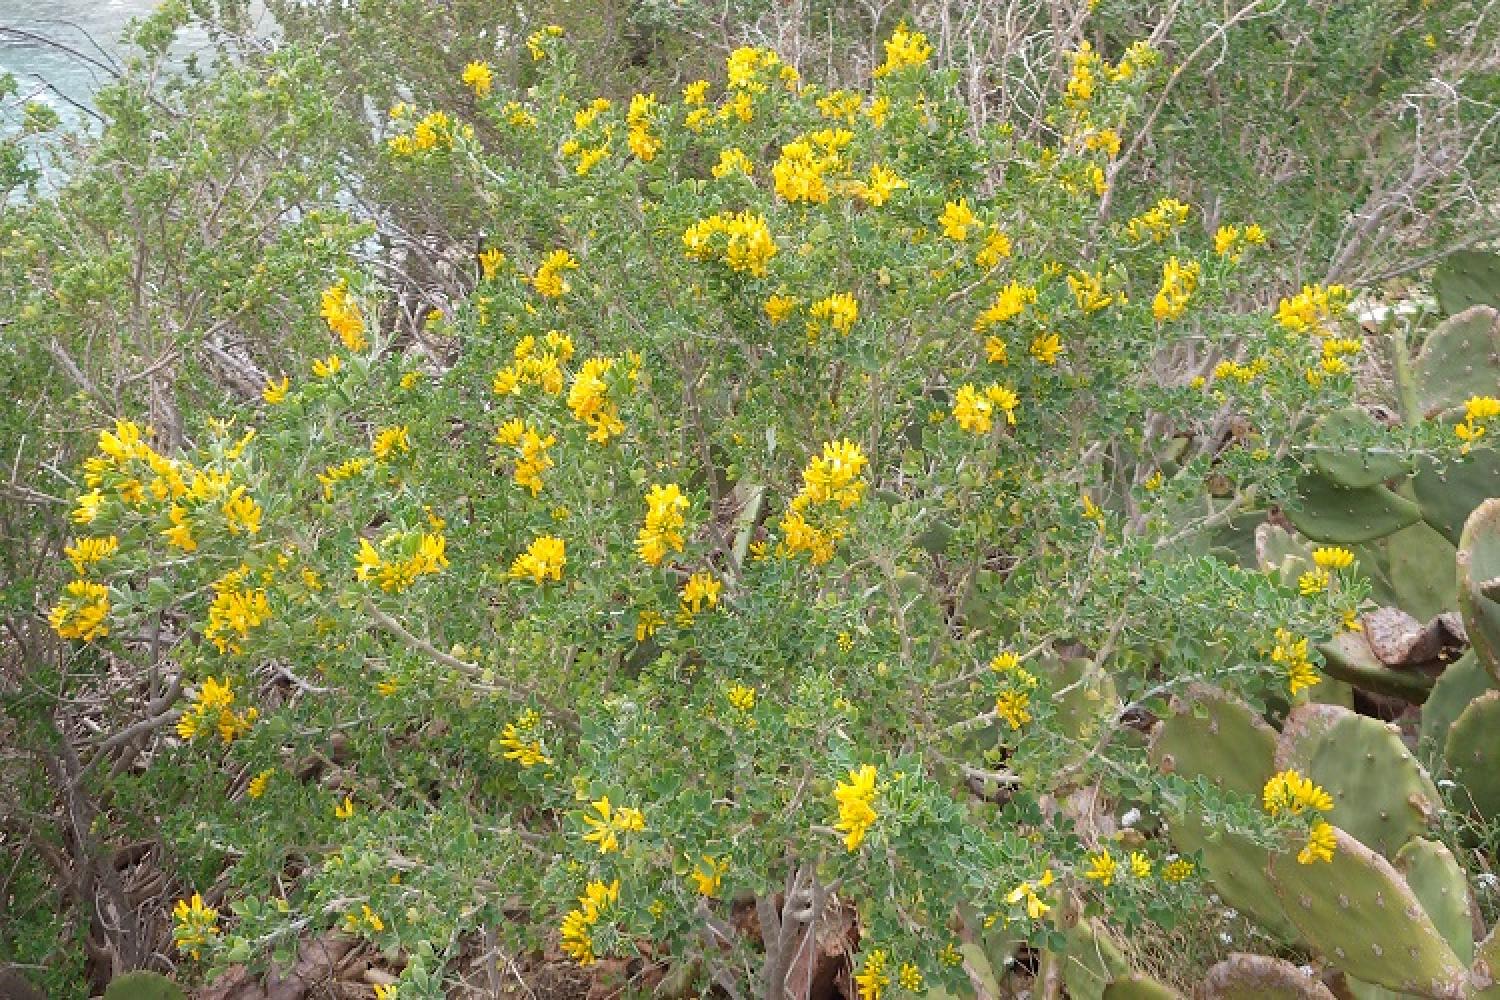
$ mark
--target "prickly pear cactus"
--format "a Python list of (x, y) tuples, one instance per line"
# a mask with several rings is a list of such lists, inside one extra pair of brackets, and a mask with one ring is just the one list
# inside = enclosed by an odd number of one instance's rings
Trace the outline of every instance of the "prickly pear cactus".
[(1471, 396), (1492, 394), (1500, 379), (1500, 313), (1490, 306), (1475, 305), (1445, 320), (1429, 334), (1411, 368), (1416, 400), (1423, 416), (1430, 418), (1445, 410), (1461, 406)]
[(1067, 943), (1064, 951), (1057, 956), (1068, 995), (1075, 1000), (1101, 1000), (1108, 984), (1130, 973), (1129, 964), (1109, 934), (1095, 920), (1081, 919), (1064, 931)]
[(1469, 983), (1471, 1000), (1500, 1000), (1500, 924), (1497, 924), (1477, 946)]
[(1436, 681), (1422, 709), (1419, 737), (1419, 752), (1429, 769), (1436, 771), (1442, 762), (1450, 729), (1471, 702), (1487, 692), (1497, 690), (1497, 686), (1471, 650), (1447, 666)]
[(1500, 307), (1500, 254), (1492, 251), (1466, 250), (1453, 253), (1438, 264), (1434, 271), (1432, 285), (1440, 309), (1447, 315), (1454, 315), (1475, 305), (1487, 305)]
[(1465, 522), (1476, 508), (1485, 500), (1500, 491), (1500, 447), (1478, 447), (1466, 456), (1446, 462), (1430, 457), (1418, 458), (1412, 481), (1413, 495), (1421, 509), (1423, 520), (1456, 546), (1460, 540)]
[(1277, 747), (1276, 762), (1278, 769), (1296, 769), (1324, 788), (1334, 800), (1334, 809), (1327, 814), (1328, 821), (1390, 858), (1411, 838), (1427, 832), (1442, 800), (1434, 784), (1392, 726), (1337, 706), (1308, 704), (1291, 711)]
[(1416, 504), (1381, 485), (1355, 489), (1341, 486), (1322, 475), (1313, 474), (1299, 477), (1296, 500), (1287, 507), (1286, 514), (1301, 533), (1318, 542), (1334, 544), (1356, 544), (1387, 536), (1420, 520), (1421, 510)]
[(1209, 968), (1203, 982), (1194, 993), (1195, 1000), (1334, 1000), (1335, 994), (1319, 980), (1289, 962), (1269, 956), (1237, 953)]
[[(1424, 623), (1440, 613), (1457, 610), (1457, 595), (1454, 568), (1457, 547), (1428, 523), (1419, 522), (1382, 539), (1369, 543), (1357, 549), (1358, 570), (1372, 581), (1372, 600), (1381, 605), (1400, 608)], [(1424, 519), (1429, 511), (1423, 506)]]
[(154, 972), (136, 971), (117, 976), (109, 984), (104, 993), (104, 1000), (186, 1000), (183, 990), (169, 979)]
[(1465, 997), (1466, 964), (1459, 960), (1398, 871), (1386, 859), (1341, 830), (1335, 829), (1336, 845), (1332, 861), (1300, 864), (1294, 851), (1275, 855), (1268, 873), (1287, 914), (1307, 942), (1322, 952), (1329, 962), (1351, 976), (1390, 989), (1439, 998)]
[(1113, 706), (1116, 695), (1112, 677), (1091, 660), (1084, 658), (1069, 658), (1048, 669), (1048, 676), (1055, 678), (1056, 690), (1072, 689), (1060, 698), (1055, 699), (1058, 726), (1061, 732), (1072, 740), (1081, 741), (1092, 739)]
[(1112, 982), (1104, 991), (1103, 1000), (1181, 1000), (1181, 995), (1175, 990), (1149, 977), (1141, 975), (1135, 975)]
[(1149, 755), (1154, 765), (1165, 773), (1176, 773), (1187, 779), (1203, 776), (1225, 792), (1257, 796), (1274, 772), (1275, 731), (1242, 702), (1215, 688), (1205, 685), (1193, 685), (1172, 701), (1172, 711), (1154, 731)]
[(1292, 585), (1301, 573), (1313, 568), (1312, 549), (1303, 538), (1275, 524), (1267, 522), (1259, 525), (1255, 532), (1256, 563), (1263, 572), (1276, 576), (1283, 584)]
[(1475, 814), (1486, 820), (1500, 819), (1500, 691), (1491, 691), (1474, 700), (1460, 715), (1449, 733), (1444, 756), (1450, 775), (1457, 784), (1455, 799), (1465, 802)]
[(1472, 906), (1466, 875), (1449, 849), (1443, 843), (1423, 838), (1414, 838), (1402, 847), (1395, 859), (1396, 866), (1432, 921), (1459, 959), (1466, 963), (1472, 960), (1474, 952)]
[(1459, 604), (1470, 641), (1477, 656), (1494, 678), (1500, 681), (1500, 498), (1487, 500), (1472, 513), (1465, 525), (1456, 559)]
[(1306, 450), (1315, 469), (1333, 483), (1341, 487), (1357, 489), (1375, 486), (1406, 474), (1410, 465), (1405, 456), (1390, 448), (1381, 446), (1363, 447), (1357, 442), (1378, 441), (1383, 432), (1381, 426), (1368, 411), (1360, 407), (1350, 407), (1327, 414), (1313, 428), (1313, 442)]

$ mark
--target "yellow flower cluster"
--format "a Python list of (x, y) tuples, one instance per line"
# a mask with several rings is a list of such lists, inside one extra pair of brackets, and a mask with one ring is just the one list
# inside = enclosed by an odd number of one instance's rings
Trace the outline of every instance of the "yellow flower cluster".
[(1067, 276), (1067, 283), (1074, 296), (1078, 308), (1086, 314), (1097, 312), (1111, 305), (1115, 300), (1115, 295), (1104, 291), (1102, 274), (1087, 272), (1078, 272)]
[(1306, 378), (1309, 384), (1315, 387), (1320, 385), (1325, 377), (1348, 374), (1350, 368), (1344, 356), (1358, 353), (1362, 347), (1361, 342), (1354, 338), (1325, 337), (1322, 341), (1321, 350), (1322, 354), (1318, 367), (1307, 369)]
[(763, 92), (766, 88), (766, 84), (762, 78), (762, 71), (776, 68), (781, 62), (779, 55), (770, 49), (750, 47), (741, 47), (731, 52), (727, 60), (727, 84), (730, 88), (755, 93)]
[[(362, 581), (373, 579), (386, 593), (401, 593), (414, 584), (418, 578), (439, 573), (450, 564), (446, 556), (446, 538), (440, 533), (405, 533), (384, 538), (379, 549), (366, 538), (360, 538), (360, 549), (356, 557), (356, 578)], [(382, 548), (391, 554), (383, 556)]]
[(717, 164), (711, 168), (711, 174), (716, 179), (721, 179), (727, 176), (737, 174), (745, 176), (752, 176), (754, 169), (752, 161), (739, 147), (728, 147), (721, 150)]
[(806, 333), (810, 342), (817, 341), (825, 325), (840, 334), (847, 334), (857, 320), (859, 311), (859, 303), (851, 293), (837, 293), (812, 304), (808, 310)]
[(1013, 251), (1010, 239), (1002, 230), (992, 227), (987, 236), (984, 245), (976, 255), (975, 260), (976, 265), (982, 269), (989, 270), (999, 265), (1001, 261), (1010, 257)]
[(410, 451), (409, 430), (404, 424), (380, 429), (374, 437), (372, 444), (372, 452), (377, 461), (382, 461), (388, 458), (394, 453), (405, 453)]
[(1018, 396), (1010, 389), (991, 383), (982, 393), (971, 384), (966, 384), (960, 387), (954, 399), (952, 414), (960, 428), (971, 433), (980, 434), (988, 433), (992, 427), (994, 411), (998, 409), (1003, 412), (1009, 425), (1016, 424), (1015, 411), (1019, 404)]
[(1005, 902), (1009, 905), (1024, 904), (1026, 914), (1029, 919), (1036, 920), (1043, 918), (1051, 911), (1051, 904), (1046, 901), (1041, 892), (1052, 884), (1054, 877), (1052, 870), (1048, 867), (1039, 879), (1023, 881), (1006, 895)]
[(1192, 295), (1197, 288), (1201, 269), (1198, 262), (1181, 263), (1176, 256), (1172, 256), (1163, 265), (1161, 285), (1153, 300), (1152, 308), (1154, 317), (1158, 323), (1180, 318), (1185, 311)]
[(1031, 693), (1037, 686), (1038, 680), (1032, 673), (1020, 665), (1020, 658), (1013, 652), (1003, 652), (992, 658), (990, 669), (999, 676), (1002, 686), (996, 698), (995, 715), (1015, 732), (1032, 721), (1031, 706)]
[(858, 994), (858, 1000), (881, 1000), (884, 990), (890, 983), (890, 978), (886, 971), (887, 958), (884, 949), (873, 949), (865, 958), (862, 970), (853, 977)]
[(859, 505), (867, 485), (862, 474), (868, 462), (857, 444), (847, 440), (825, 443), (822, 455), (811, 458), (803, 472), (803, 486), (780, 521), (782, 551), (792, 554), (806, 552), (815, 566), (832, 559), (835, 544), (842, 536), (842, 529), (837, 523), (820, 527), (806, 520), (806, 511), (816, 507), (837, 504), (840, 510), (847, 510)]
[(689, 501), (676, 484), (653, 484), (646, 497), (647, 511), (644, 523), (638, 534), (636, 547), (641, 559), (649, 566), (658, 566), (669, 551), (682, 552), (684, 545), (685, 512), (689, 507)]
[(1310, 660), (1308, 653), (1309, 641), (1305, 638), (1297, 639), (1286, 629), (1277, 629), (1275, 642), (1270, 653), (1271, 661), (1281, 666), (1286, 673), (1289, 693), (1294, 696), (1303, 690), (1315, 686), (1322, 678)]
[(562, 37), (565, 29), (557, 25), (548, 25), (528, 36), (526, 44), (533, 61), (541, 61), (546, 57), (548, 44), (551, 39)]
[(177, 720), (176, 731), (181, 740), (189, 741), (210, 728), (216, 730), (225, 746), (249, 730), (258, 717), (258, 710), (253, 707), (242, 710), (233, 708), (236, 698), (231, 679), (227, 677), (221, 684), (214, 676), (207, 676), (194, 694), (188, 707)]
[(755, 688), (746, 685), (732, 684), (726, 689), (726, 697), (732, 707), (743, 713), (748, 713), (754, 709), (757, 698), (757, 693)]
[(992, 304), (978, 315), (973, 324), (973, 328), (976, 333), (984, 333), (992, 327), (1017, 317), (1024, 311), (1027, 305), (1036, 303), (1037, 291), (1035, 287), (1013, 281), (998, 292)]
[(556, 443), (555, 435), (541, 436), (537, 430), (529, 426), (519, 417), (503, 423), (497, 430), (493, 439), (497, 447), (513, 449), (513, 478), (516, 485), (529, 489), (533, 496), (537, 496), (543, 487), (542, 475), (554, 464), (547, 451)]
[(531, 579), (534, 584), (541, 584), (548, 580), (560, 581), (566, 564), (566, 551), (565, 542), (556, 536), (542, 535), (533, 540), (529, 547), (515, 558), (509, 570), (509, 576), (513, 579)]
[(567, 272), (578, 268), (578, 262), (567, 249), (557, 249), (550, 252), (543, 260), (532, 279), (532, 286), (537, 293), (547, 298), (558, 298), (565, 294), (571, 287), (565, 276)]
[(779, 197), (790, 203), (823, 204), (831, 197), (826, 175), (842, 170), (844, 161), (840, 153), (853, 139), (853, 133), (843, 129), (825, 129), (797, 139), (782, 146), (780, 155), (772, 170), (775, 191)]
[[(387, 143), (389, 150), (396, 156), (410, 156), (435, 150), (452, 150), (457, 137), (470, 138), (473, 133), (472, 126), (457, 127), (449, 115), (440, 110), (430, 112), (411, 126), (411, 132), (392, 136)], [(398, 105), (393, 111), (393, 117), (403, 122), (410, 114), (404, 105)]]
[(567, 404), (574, 417), (590, 428), (589, 439), (600, 444), (606, 444), (610, 438), (624, 433), (625, 428), (616, 403), (609, 395), (610, 385), (604, 378), (615, 366), (615, 358), (595, 357), (587, 360), (575, 377), (567, 398)]
[(608, 887), (601, 881), (589, 882), (584, 895), (579, 897), (579, 908), (569, 911), (563, 918), (560, 925), (561, 949), (581, 966), (591, 966), (596, 960), (593, 945), (591, 929), (618, 902), (620, 884), (617, 878)]
[(590, 803), (590, 808), (597, 816), (585, 811), (582, 820), (588, 831), (583, 837), (584, 841), (596, 844), (601, 855), (619, 851), (621, 834), (645, 830), (644, 814), (638, 809), (631, 807), (614, 807), (606, 795)]
[[(1115, 881), (1120, 869), (1120, 863), (1106, 848), (1087, 856), (1088, 867), (1083, 874), (1086, 879), (1097, 882), (1104, 887), (1110, 887)], [(1130, 875), (1137, 880), (1149, 879), (1153, 871), (1153, 864), (1145, 852), (1133, 851), (1128, 856), (1127, 865)]]
[(344, 930), (353, 935), (366, 930), (372, 933), (378, 933), (383, 931), (385, 927), (383, 920), (374, 912), (368, 904), (362, 904), (360, 913), (350, 912), (344, 915)]
[(327, 468), (316, 476), (322, 485), (325, 499), (332, 499), (333, 489), (337, 483), (349, 480), (363, 473), (370, 464), (370, 459), (363, 457), (359, 457)]
[(884, 44), (885, 62), (874, 71), (874, 77), (878, 79), (906, 68), (925, 65), (932, 54), (932, 48), (923, 32), (910, 32), (904, 24), (898, 26)]
[(717, 859), (705, 853), (695, 865), (690, 874), (699, 895), (709, 899), (717, 898), (721, 888), (723, 876), (729, 871), (729, 858)]
[(683, 240), (686, 256), (699, 260), (722, 259), (732, 270), (761, 278), (766, 278), (770, 261), (778, 249), (763, 216), (746, 211), (738, 213), (720, 213), (695, 222), (684, 231)]
[(838, 818), (833, 825), (834, 829), (843, 834), (846, 849), (851, 852), (857, 850), (878, 818), (874, 805), (879, 793), (877, 786), (877, 769), (872, 765), (867, 764), (848, 772), (848, 780), (837, 784), (833, 793), (838, 810)]
[(1166, 239), (1176, 227), (1186, 223), (1191, 210), (1188, 205), (1176, 199), (1168, 197), (1162, 199), (1150, 210), (1129, 220), (1125, 228), (1128, 235), (1134, 240), (1141, 242), (1148, 240), (1159, 243)]
[(1265, 246), (1266, 236), (1262, 228), (1257, 224), (1252, 223), (1243, 227), (1232, 225), (1222, 225), (1216, 231), (1214, 239), (1215, 253), (1234, 262), (1239, 262), (1244, 249), (1253, 246)]
[(275, 768), (268, 768), (258, 773), (247, 783), (246, 792), (250, 799), (257, 800), (264, 795), (275, 772)]
[(491, 92), (493, 85), (493, 72), (488, 63), (480, 61), (472, 61), (467, 64), (461, 74), (461, 82), (472, 89), (477, 97), (485, 97)]
[(951, 201), (946, 203), (938, 221), (945, 237), (956, 242), (966, 241), (970, 230), (978, 225), (978, 220), (964, 197), (955, 202)]
[(1217, 380), (1233, 379), (1242, 383), (1249, 383), (1269, 371), (1269, 363), (1265, 357), (1259, 357), (1248, 363), (1244, 363), (1227, 360), (1221, 361), (1214, 367), (1213, 376)]
[(845, 188), (850, 195), (863, 199), (871, 205), (878, 207), (885, 205), (896, 191), (909, 188), (908, 182), (886, 166), (877, 163), (870, 167), (868, 180), (854, 180), (847, 183)]
[(652, 121), (657, 109), (657, 100), (655, 95), (636, 94), (632, 98), (627, 113), (628, 145), (633, 154), (643, 162), (651, 162), (663, 146), (662, 140), (651, 133)]
[(63, 598), (49, 611), (49, 624), (62, 639), (77, 639), (86, 642), (109, 635), (108, 615), (111, 607), (108, 588), (101, 584), (79, 579), (70, 582), (64, 587)]
[(1500, 415), (1500, 399), (1488, 396), (1474, 396), (1465, 401), (1465, 419), (1455, 426), (1455, 434), (1463, 443), (1461, 451), (1466, 455), (1473, 444), (1486, 434), (1484, 423)]
[(320, 314), (330, 329), (349, 351), (362, 351), (369, 345), (365, 335), (366, 325), (358, 306), (350, 294), (345, 281), (341, 280), (337, 284), (325, 289), (321, 297)]
[(505, 724), (496, 743), (505, 750), (503, 758), (517, 761), (524, 769), (543, 764), (551, 764), (551, 759), (546, 755), (542, 739), (542, 719), (535, 710), (527, 710), (521, 714), (515, 722)]
[(1344, 309), (1349, 299), (1349, 290), (1341, 285), (1305, 285), (1297, 295), (1280, 299), (1274, 319), (1286, 330), (1296, 333), (1311, 333), (1323, 336), (1331, 336), (1334, 317)]
[(265, 589), (246, 586), (249, 570), (248, 566), (242, 565), (220, 577), (214, 584), (215, 597), (209, 608), (208, 622), (203, 633), (221, 654), (238, 654), (242, 652), (241, 642), (247, 638), (251, 630), (270, 620), (271, 612)]
[[(1325, 791), (1295, 770), (1284, 770), (1271, 777), (1263, 787), (1262, 802), (1265, 812), (1274, 818), (1282, 815), (1299, 816), (1305, 813), (1325, 813), (1333, 808), (1333, 800)], [(1318, 819), (1310, 827), (1308, 840), (1296, 859), (1302, 864), (1331, 861), (1336, 847), (1334, 828), (1324, 820)]]
[(503, 251), (497, 248), (491, 247), (479, 253), (478, 258), (483, 279), (493, 279), (505, 263), (507, 259)]
[(194, 893), (189, 900), (178, 899), (173, 909), (173, 941), (178, 950), (196, 960), (201, 957), (200, 951), (218, 935), (218, 910), (205, 906), (200, 894)]
[(513, 363), (497, 371), (491, 387), (497, 395), (506, 396), (518, 393), (523, 386), (534, 385), (551, 395), (561, 394), (564, 382), (562, 365), (573, 358), (574, 348), (571, 338), (560, 331), (550, 329), (539, 343), (533, 335), (527, 335), (519, 340), (513, 350)]
[(722, 583), (709, 572), (700, 571), (690, 575), (683, 588), (680, 600), (682, 614), (690, 620), (691, 616), (699, 613), (706, 607), (711, 609), (717, 606), (722, 588)]

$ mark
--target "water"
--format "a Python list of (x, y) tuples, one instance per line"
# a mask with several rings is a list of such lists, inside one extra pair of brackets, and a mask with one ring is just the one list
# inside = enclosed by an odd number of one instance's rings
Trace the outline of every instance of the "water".
[(85, 117), (94, 91), (111, 79), (109, 69), (118, 65), (119, 37), (130, 20), (151, 13), (156, 0), (0, 0), (0, 71), (15, 75), (21, 96), (49, 105), (70, 125)]

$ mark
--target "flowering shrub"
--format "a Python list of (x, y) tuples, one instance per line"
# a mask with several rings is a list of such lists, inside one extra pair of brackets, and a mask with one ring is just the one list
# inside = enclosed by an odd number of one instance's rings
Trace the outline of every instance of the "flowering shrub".
[[(205, 422), (184, 454), (170, 454), (140, 421), (104, 429), (83, 470), (69, 557), (76, 575), (50, 608), (56, 634), (127, 661), (161, 644), (186, 699), (153, 721), (171, 730), (150, 766), (191, 791), (190, 806), (162, 819), (190, 871), (224, 879), (223, 902), (193, 896), (176, 911), (179, 950), (214, 967), (285, 953), (299, 929), (337, 927), (408, 956), (400, 996), (435, 994), (442, 964), (465, 933), (498, 925), (516, 949), (550, 941), (580, 965), (666, 951), (704, 980), (779, 996), (820, 923), (850, 915), (853, 980), (863, 1000), (965, 981), (960, 945), (987, 931), (1056, 951), (1059, 913), (1101, 912), (1124, 925), (1172, 925), (1201, 896), (1195, 862), (1159, 836), (1117, 837), (1119, 813), (1198, 814), (1308, 865), (1329, 864), (1336, 850), (1328, 794), (1294, 770), (1279, 773), (1256, 800), (1159, 772), (1137, 731), (1195, 682), (1280, 711), (1320, 684), (1318, 644), (1353, 624), (1366, 588), (1346, 550), (1324, 549), (1301, 579), (1279, 580), (1234, 555), (1255, 518), (1292, 495), (1311, 422), (1350, 403), (1362, 340), (1339, 319), (1344, 290), (1311, 286), (1272, 312), (1240, 307), (1277, 238), (1272, 220), (1234, 219), (1209, 232), (1198, 208), (1155, 191), (1135, 218), (1102, 218), (1122, 140), (1164, 79), (1161, 53), (1139, 42), (1110, 57), (1085, 45), (1073, 54), (1046, 145), (992, 129), (976, 139), (920, 33), (900, 28), (866, 87), (824, 92), (767, 49), (736, 50), (724, 80), (620, 103), (584, 97), (575, 54), (556, 30), (531, 35), (537, 83), (512, 92), (481, 62), (463, 69), (474, 113), (411, 104), (392, 110), (388, 165), (413, 181), (457, 172), (486, 197), (498, 234), (474, 252), (471, 293), (410, 343), (391, 338), (375, 280), (352, 269), (329, 275), (319, 303), (326, 348), (265, 384), (260, 403)], [(1500, 411), (1480, 404), (1462, 426), (1413, 430), (1414, 442), (1451, 457)], [(754, 904), (758, 935), (730, 923), (736, 903)]]

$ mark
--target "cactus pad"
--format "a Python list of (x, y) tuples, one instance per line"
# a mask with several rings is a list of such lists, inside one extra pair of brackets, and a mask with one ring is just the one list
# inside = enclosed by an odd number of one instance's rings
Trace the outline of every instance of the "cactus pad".
[(1500, 313), (1490, 306), (1475, 305), (1445, 320), (1429, 334), (1412, 366), (1412, 375), (1418, 404), (1424, 416), (1431, 417), (1445, 410), (1460, 406), (1471, 396), (1492, 394), (1500, 379)]
[(1334, 1000), (1334, 994), (1318, 979), (1305, 973), (1290, 962), (1264, 955), (1237, 953), (1209, 968), (1203, 982), (1195, 992), (1195, 1000)]
[(1456, 559), (1459, 603), (1466, 629), (1476, 655), (1493, 677), (1500, 681), (1500, 601), (1496, 600), (1496, 585), (1500, 578), (1500, 499), (1488, 499), (1470, 515), (1464, 527)]
[(1355, 544), (1387, 536), (1418, 521), (1421, 515), (1420, 507), (1380, 485), (1354, 489), (1340, 486), (1322, 475), (1306, 475), (1298, 478), (1297, 499), (1288, 506), (1286, 513), (1298, 530), (1315, 541), (1334, 544)]
[(1186, 779), (1203, 776), (1224, 792), (1258, 796), (1266, 781), (1272, 776), (1276, 732), (1244, 703), (1208, 685), (1194, 685), (1172, 702), (1172, 713), (1158, 725), (1153, 735), (1150, 753), (1153, 764), (1165, 773), (1175, 773)]
[(1487, 305), (1500, 307), (1500, 253), (1478, 250), (1461, 250), (1443, 259), (1434, 270), (1432, 286), (1440, 308), (1447, 315), (1454, 315), (1475, 305)]
[(1384, 429), (1368, 411), (1359, 407), (1349, 407), (1327, 414), (1313, 428), (1314, 444), (1306, 448), (1313, 465), (1327, 479), (1340, 486), (1350, 488), (1372, 487), (1405, 474), (1408, 464), (1404, 456), (1387, 446), (1368, 444), (1380, 441)]
[(1137, 974), (1117, 980), (1106, 987), (1103, 994), (1104, 1000), (1181, 1000), (1181, 995), (1175, 990), (1147, 976)]
[(1455, 545), (1459, 543), (1465, 522), (1476, 508), (1486, 499), (1500, 491), (1500, 446), (1477, 447), (1466, 456), (1446, 462), (1427, 456), (1418, 459), (1415, 474), (1412, 479), (1413, 495), (1421, 509), (1423, 520)]
[(1474, 813), (1487, 820), (1500, 819), (1500, 691), (1491, 691), (1476, 699), (1465, 708), (1449, 732), (1444, 757), (1451, 776), (1460, 787), (1455, 794), (1459, 801), (1466, 801)]
[(1066, 950), (1058, 956), (1068, 995), (1076, 1000), (1101, 1000), (1108, 984), (1130, 972), (1128, 963), (1108, 933), (1093, 920), (1083, 919), (1065, 931), (1067, 943)]
[(1448, 666), (1438, 678), (1427, 700), (1422, 707), (1419, 747), (1424, 761), (1434, 769), (1442, 760), (1451, 727), (1471, 702), (1487, 692), (1497, 689), (1494, 681), (1479, 663), (1471, 650)]
[(157, 973), (144, 971), (137, 971), (123, 974), (112, 979), (104, 993), (104, 1000), (186, 1000), (184, 991), (171, 980)]
[(1335, 827), (1336, 845), (1332, 861), (1300, 864), (1294, 851), (1274, 856), (1268, 871), (1288, 915), (1307, 941), (1323, 953), (1330, 963), (1351, 975), (1386, 988), (1441, 998), (1465, 996), (1466, 969), (1391, 863)]
[(1459, 959), (1466, 963), (1472, 959), (1474, 950), (1472, 908), (1465, 872), (1447, 847), (1438, 841), (1415, 837), (1400, 849), (1395, 859), (1396, 866), (1432, 921)]

